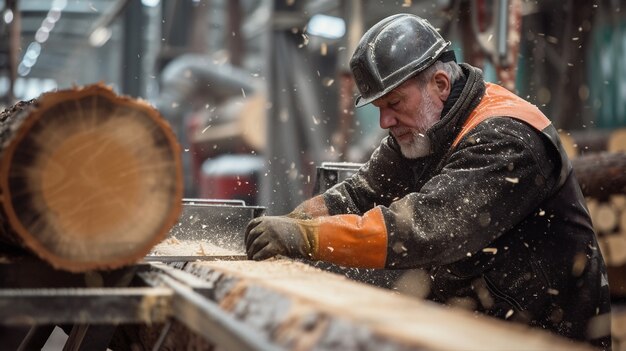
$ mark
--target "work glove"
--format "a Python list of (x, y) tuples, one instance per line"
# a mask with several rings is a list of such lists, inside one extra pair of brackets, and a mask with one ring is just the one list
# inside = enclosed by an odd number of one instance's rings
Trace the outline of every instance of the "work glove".
[(317, 225), (315, 220), (306, 220), (281, 216), (264, 216), (253, 219), (248, 225), (245, 234), (245, 242), (247, 255), (249, 259), (258, 260), (263, 260), (277, 255), (281, 255), (293, 258), (302, 258), (311, 259), (317, 246)]

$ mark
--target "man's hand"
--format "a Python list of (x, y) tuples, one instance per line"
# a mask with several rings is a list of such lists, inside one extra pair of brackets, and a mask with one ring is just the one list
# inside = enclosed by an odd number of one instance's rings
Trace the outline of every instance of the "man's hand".
[(315, 235), (316, 237), (315, 225), (299, 219), (282, 216), (266, 216), (253, 219), (249, 224), (245, 233), (245, 239), (246, 251), (249, 259), (260, 260), (266, 259), (278, 255), (282, 255), (294, 258), (311, 258), (315, 245)]

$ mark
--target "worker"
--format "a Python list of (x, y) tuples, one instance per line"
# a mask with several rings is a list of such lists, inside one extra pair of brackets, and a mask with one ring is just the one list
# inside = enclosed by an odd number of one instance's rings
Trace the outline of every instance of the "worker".
[(457, 64), (449, 43), (424, 19), (410, 14), (397, 14), (384, 19), (365, 32), (349, 63), (359, 92), (356, 108), (371, 103), (379, 109), (380, 126), (389, 132), (367, 162), (353, 175), (323, 193), (304, 202), (286, 216), (265, 216), (250, 221), (245, 234), (247, 255), (256, 261), (279, 255), (325, 261), (349, 267), (400, 269), (413, 268), (428, 269), (432, 280), (430, 298), (443, 304), (469, 297), (477, 310), (491, 316), (541, 328), (572, 339), (583, 340), (605, 349), (610, 348), (610, 303), (606, 269), (581, 191), (555, 128), (538, 108), (498, 85), (484, 82), (482, 71), (465, 63)]

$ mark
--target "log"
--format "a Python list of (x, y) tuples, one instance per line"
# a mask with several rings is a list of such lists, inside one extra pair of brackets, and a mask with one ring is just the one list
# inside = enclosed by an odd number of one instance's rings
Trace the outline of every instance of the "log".
[[(582, 155), (590, 153), (606, 152), (608, 141), (611, 135), (611, 131), (599, 129), (591, 129), (589, 130), (585, 130), (573, 131), (569, 133), (575, 144), (579, 154)], [(607, 151), (613, 151), (612, 149)]]
[(608, 202), (605, 202), (598, 204), (597, 208), (593, 217), (591, 217), (593, 225), (596, 230), (597, 234), (609, 234), (614, 231), (618, 224), (618, 214), (615, 208)]
[(117, 95), (108, 87), (97, 84), (85, 87), (47, 93), (34, 100), (17, 104), (0, 114), (0, 191), (2, 195), (0, 227), (8, 227), (0, 236), (5, 245), (9, 243), (25, 247), (56, 268), (76, 272), (98, 269), (113, 269), (135, 262), (143, 257), (152, 247), (163, 239), (177, 219), (181, 209), (182, 189), (182, 171), (179, 146), (173, 133), (158, 111), (145, 102)]
[(615, 207), (617, 209), (621, 212), (625, 210), (626, 210), (626, 195), (618, 194), (616, 194), (611, 196), (609, 200)]
[(616, 267), (607, 265), (607, 271), (611, 296), (616, 297), (626, 298), (626, 265)]
[(624, 129), (619, 129), (612, 132), (607, 143), (607, 149), (611, 152), (615, 152), (626, 151), (626, 128)]
[(200, 153), (202, 159), (216, 156), (225, 152), (243, 153), (258, 152), (263, 152), (267, 143), (266, 138), (266, 126), (267, 122), (265, 114), (266, 108), (266, 98), (260, 94), (255, 94), (248, 97), (231, 99), (219, 106), (214, 112), (204, 111), (199, 112), (200, 125), (191, 133), (190, 138), (196, 152)]
[(618, 153), (607, 152), (584, 155), (571, 160), (574, 172), (584, 195), (600, 199), (607, 199), (613, 194), (624, 194), (626, 191), (626, 153), (622, 152)]
[(608, 255), (606, 265), (617, 267), (626, 264), (626, 236), (620, 235), (609, 235), (604, 237), (605, 245), (610, 254)]
[(620, 213), (619, 222), (619, 231), (621, 235), (626, 237), (626, 209), (625, 209)]
[(612, 322), (611, 326), (612, 332), (613, 337), (623, 342), (626, 342), (626, 310), (622, 308), (612, 311)]
[(578, 145), (577, 145), (575, 140), (574, 139), (571, 135), (571, 133), (567, 133), (563, 131), (559, 132), (559, 137), (561, 141), (563, 147), (566, 152), (566, 153), (570, 159), (576, 158), (579, 154), (578, 149)]

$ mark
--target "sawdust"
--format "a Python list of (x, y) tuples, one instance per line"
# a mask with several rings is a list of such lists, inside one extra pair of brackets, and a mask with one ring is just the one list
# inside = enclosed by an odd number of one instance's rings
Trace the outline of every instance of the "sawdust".
[(227, 249), (204, 241), (192, 240), (180, 240), (175, 237), (169, 237), (154, 247), (148, 255), (151, 256), (228, 256), (241, 254), (235, 251)]

